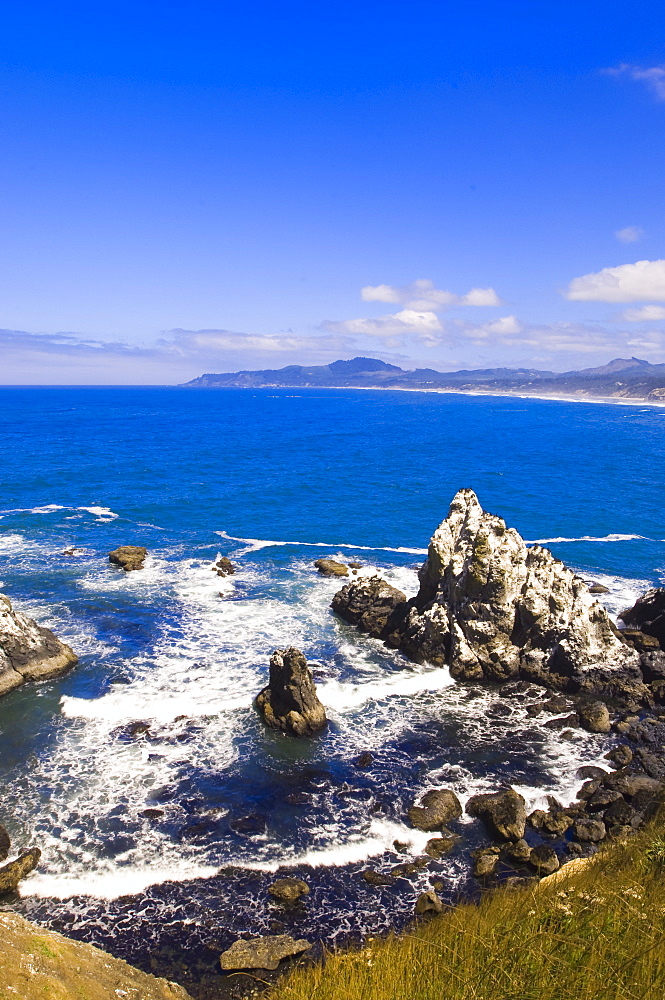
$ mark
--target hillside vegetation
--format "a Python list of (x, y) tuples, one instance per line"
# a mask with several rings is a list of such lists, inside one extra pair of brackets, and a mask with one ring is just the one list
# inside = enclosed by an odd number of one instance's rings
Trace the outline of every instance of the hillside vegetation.
[(323, 965), (297, 969), (269, 994), (269, 1000), (542, 1000), (661, 1000), (665, 994), (665, 816), (662, 812), (658, 820), (623, 844), (608, 845), (587, 865), (526, 886), (500, 889), (486, 896), (479, 905), (461, 905), (403, 935), (371, 942), (361, 951), (330, 954)]

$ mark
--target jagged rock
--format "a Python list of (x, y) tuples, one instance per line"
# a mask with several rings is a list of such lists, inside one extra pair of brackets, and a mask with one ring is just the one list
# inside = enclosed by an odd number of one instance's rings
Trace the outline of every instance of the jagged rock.
[(7, 831), (4, 826), (0, 825), (0, 861), (4, 861), (8, 857), (11, 846), (11, 840)]
[(658, 651), (661, 649), (660, 644), (657, 638), (637, 629), (624, 628), (620, 632), (621, 638), (629, 645), (641, 653), (646, 653), (654, 651)]
[(500, 518), (483, 511), (473, 490), (463, 489), (456, 494), (447, 517), (432, 535), (426, 561), (419, 572), (420, 588), (416, 597), (408, 601), (382, 581), (360, 580), (345, 587), (332, 601), (336, 613), (416, 660), (448, 665), (454, 678), (471, 681), (507, 681), (520, 677), (560, 690), (617, 696), (627, 694), (641, 702), (649, 698), (639, 667), (639, 654), (623, 641), (604, 608), (591, 595), (586, 583), (539, 545), (528, 548), (521, 536)]
[(375, 576), (348, 583), (342, 590), (335, 594), (332, 603), (333, 610), (346, 621), (357, 626), (363, 631), (377, 638), (382, 636), (387, 623), (396, 608), (406, 604), (406, 598), (403, 593), (378, 576)]
[(417, 858), (411, 861), (402, 863), (391, 868), (391, 874), (398, 877), (407, 877), (416, 874), (428, 865), (430, 858), (426, 856)]
[(235, 574), (236, 570), (235, 566), (228, 557), (222, 556), (216, 560), (213, 568), (219, 577), (224, 577)]
[(300, 954), (311, 948), (311, 943), (303, 939), (296, 940), (288, 934), (236, 940), (220, 957), (220, 966), (224, 970), (261, 969), (274, 970), (278, 968), (280, 961), (286, 958)]
[(611, 825), (628, 825), (639, 826), (641, 821), (640, 814), (618, 794), (616, 798), (604, 812), (604, 820)]
[(268, 892), (270, 896), (282, 903), (293, 903), (299, 900), (303, 896), (308, 895), (310, 891), (309, 886), (301, 879), (289, 877), (278, 879), (268, 887)]
[(365, 769), (370, 768), (374, 761), (374, 757), (372, 753), (368, 751), (365, 751), (352, 760), (352, 764), (358, 769)]
[(582, 779), (597, 779), (601, 780), (605, 778), (608, 772), (604, 769), (593, 765), (583, 765), (576, 771), (576, 777)]
[(645, 681), (652, 683), (665, 681), (665, 652), (659, 648), (654, 650), (640, 652), (640, 665)]
[(609, 588), (599, 583), (595, 582), (591, 582), (588, 584), (589, 592), (592, 594), (605, 594), (610, 593)]
[(578, 707), (578, 713), (581, 725), (590, 732), (595, 733), (608, 733), (611, 729), (611, 723), (608, 708), (603, 702), (598, 701), (588, 704), (580, 704)]
[(14, 891), (17, 887), (19, 882), (27, 876), (37, 865), (41, 856), (41, 852), (37, 847), (32, 849), (22, 852), (17, 859), (0, 868), (0, 894)]
[(422, 893), (418, 898), (415, 907), (415, 914), (422, 916), (440, 914), (443, 910), (443, 904), (437, 893), (433, 889)]
[(451, 789), (432, 789), (424, 795), (419, 806), (412, 806), (408, 811), (409, 820), (414, 827), (427, 832), (436, 830), (462, 815), (462, 808), (458, 798)]
[(468, 801), (466, 807), (466, 812), (473, 817), (480, 817), (488, 827), (491, 832), (506, 840), (519, 840), (523, 838), (526, 824), (525, 799), (513, 789), (509, 789), (495, 793), (473, 795)]
[(326, 726), (327, 721), (325, 710), (318, 698), (312, 676), (304, 656), (297, 648), (291, 648), (275, 651), (270, 660), (270, 676), (268, 686), (261, 691), (256, 700), (256, 704), (266, 723), (273, 728), (299, 736), (310, 735)]
[(601, 787), (590, 796), (586, 803), (587, 809), (592, 812), (602, 811), (616, 801), (622, 798), (620, 793), (611, 789)]
[(41, 680), (59, 675), (75, 664), (78, 659), (70, 647), (58, 639), (50, 630), (39, 625), (32, 619), (13, 609), (11, 602), (5, 595), (0, 594), (0, 696), (30, 680)]
[(127, 572), (142, 569), (147, 553), (147, 549), (142, 546), (136, 546), (126, 545), (121, 546), (109, 553), (109, 560), (111, 563), (119, 566)]
[(661, 648), (665, 649), (665, 588), (652, 588), (640, 597), (633, 607), (623, 612), (619, 616), (627, 627), (637, 629), (658, 639)]
[(549, 875), (558, 870), (560, 866), (559, 858), (553, 848), (546, 844), (540, 844), (532, 849), (529, 856), (529, 862), (541, 875)]
[(345, 577), (349, 575), (348, 567), (344, 564), (332, 559), (319, 559), (314, 562), (314, 565), (320, 574), (327, 577)]
[(606, 829), (604, 823), (599, 820), (581, 817), (574, 821), (573, 828), (575, 837), (580, 841), (594, 843), (600, 841), (606, 837)]

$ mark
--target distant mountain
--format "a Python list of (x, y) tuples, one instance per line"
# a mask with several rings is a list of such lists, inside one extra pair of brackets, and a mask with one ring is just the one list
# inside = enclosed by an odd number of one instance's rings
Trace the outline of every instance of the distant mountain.
[(276, 387), (383, 388), (519, 394), (524, 395), (624, 398), (665, 402), (665, 364), (654, 365), (636, 358), (614, 360), (603, 366), (562, 373), (526, 368), (495, 368), (441, 373), (433, 369), (405, 370), (377, 359), (357, 357), (347, 361), (341, 360), (322, 366), (291, 365), (277, 370), (242, 371), (233, 373), (205, 374), (186, 383), (182, 388), (259, 388)]

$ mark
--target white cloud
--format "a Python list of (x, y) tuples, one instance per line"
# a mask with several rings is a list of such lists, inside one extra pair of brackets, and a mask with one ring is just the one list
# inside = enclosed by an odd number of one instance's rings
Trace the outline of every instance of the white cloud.
[(361, 289), (361, 297), (363, 301), (402, 304), (408, 309), (420, 312), (439, 312), (454, 305), (471, 306), (497, 306), (501, 304), (498, 296), (493, 288), (473, 288), (465, 295), (458, 295), (446, 290), (437, 289), (430, 279), (420, 279), (407, 286), (398, 287), (384, 284), (376, 286), (366, 286)]
[(374, 318), (360, 318), (342, 321), (327, 321), (321, 324), (321, 329), (334, 334), (380, 338), (388, 346), (394, 347), (402, 345), (407, 337), (414, 338), (423, 343), (441, 343), (444, 328), (436, 313), (429, 311), (419, 311), (412, 309), (403, 309), (396, 313)]
[(630, 64), (624, 63), (616, 67), (606, 69), (603, 72), (610, 75), (626, 75), (633, 80), (644, 83), (649, 90), (653, 93), (657, 100), (661, 100), (665, 101), (665, 66), (661, 65), (649, 67), (642, 67)]
[(661, 259), (653, 261), (643, 260), (633, 263), (608, 268), (573, 279), (565, 293), (567, 299), (575, 301), (596, 301), (612, 303), (618, 303), (650, 300), (665, 301), (665, 260)]
[(625, 310), (621, 315), (621, 319), (631, 322), (656, 322), (665, 320), (665, 307), (654, 305), (646, 305), (639, 308)]
[(616, 231), (614, 235), (620, 242), (629, 243), (639, 241), (645, 234), (643, 229), (637, 226), (628, 226)]

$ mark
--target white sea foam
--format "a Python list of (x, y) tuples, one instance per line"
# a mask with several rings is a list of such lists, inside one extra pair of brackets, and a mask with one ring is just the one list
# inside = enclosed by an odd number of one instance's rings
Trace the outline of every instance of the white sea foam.
[(66, 899), (76, 895), (87, 895), (110, 900), (125, 895), (140, 893), (152, 885), (168, 881), (182, 882), (196, 879), (213, 877), (217, 872), (217, 866), (187, 863), (145, 868), (124, 867), (116, 864), (105, 871), (82, 871), (76, 875), (56, 874), (34, 874), (24, 881), (19, 888), (21, 895), (25, 896), (32, 895), (49, 898)]
[(558, 543), (589, 542), (613, 542), (639, 540), (644, 540), (651, 541), (652, 539), (636, 534), (628, 534), (614, 533), (603, 536), (594, 536), (566, 537), (560, 536), (527, 541), (526, 544), (531, 545), (542, 545)]
[(362, 551), (380, 551), (421, 555), (427, 555), (427, 549), (406, 547), (370, 546), (336, 542), (332, 543), (318, 541), (314, 542), (273, 540), (245, 538), (230, 536), (226, 531), (217, 531), (216, 534), (228, 540), (243, 543), (248, 547), (238, 554), (245, 554), (268, 547), (290, 546), (305, 547), (319, 547), (331, 549), (348, 549)]
[(341, 682), (334, 680), (319, 685), (318, 692), (321, 701), (332, 711), (340, 714), (356, 709), (370, 701), (384, 702), (388, 699), (396, 697), (410, 697), (428, 691), (440, 691), (454, 683), (447, 668), (431, 668), (422, 672), (405, 670), (391, 674), (381, 680), (367, 681), (357, 684)]

